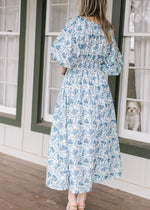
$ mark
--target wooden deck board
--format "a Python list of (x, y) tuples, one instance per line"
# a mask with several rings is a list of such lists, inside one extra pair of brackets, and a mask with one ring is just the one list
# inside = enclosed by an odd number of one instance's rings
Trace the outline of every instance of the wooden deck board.
[[(61, 210), (65, 210), (67, 202), (67, 190), (62, 191), (50, 189), (45, 185), (46, 171), (46, 167), (41, 166), (30, 162), (1, 153), (0, 154), (0, 210), (11, 210), (9, 209), (18, 210), (53, 210), (57, 209)], [(150, 200), (145, 199), (125, 192), (120, 190), (111, 188), (101, 184), (93, 183), (92, 191), (87, 194), (86, 206), (86, 210), (146, 210), (150, 210)]]

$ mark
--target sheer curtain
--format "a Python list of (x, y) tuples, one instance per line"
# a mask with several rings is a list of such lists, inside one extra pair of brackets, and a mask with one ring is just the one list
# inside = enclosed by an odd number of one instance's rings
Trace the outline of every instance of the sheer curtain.
[(20, 1), (18, 0), (2, 0), (4, 1), (0, 1), (0, 111), (3, 112), (10, 113), (12, 112), (8, 109), (15, 108), (16, 108), (17, 93), (17, 89), (18, 67), (19, 45), (19, 37), (20, 7)]
[[(136, 95), (137, 99), (143, 100), (145, 102), (141, 102), (141, 132), (148, 133), (150, 133), (150, 102), (147, 101), (150, 101), (150, 36), (144, 37), (145, 36), (141, 37), (135, 37), (134, 43), (135, 49), (135, 67), (142, 67), (140, 68), (136, 68), (135, 71), (135, 79)], [(149, 32), (150, 34), (150, 0), (141, 0), (139, 1), (132, 1), (132, 7), (134, 14), (134, 32), (144, 33)]]

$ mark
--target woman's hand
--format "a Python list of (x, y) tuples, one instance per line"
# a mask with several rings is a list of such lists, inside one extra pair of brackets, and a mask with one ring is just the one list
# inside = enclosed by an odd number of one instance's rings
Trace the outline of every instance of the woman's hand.
[(66, 75), (65, 74), (67, 70), (68, 69), (62, 66), (60, 66), (60, 69), (59, 69), (62, 75)]

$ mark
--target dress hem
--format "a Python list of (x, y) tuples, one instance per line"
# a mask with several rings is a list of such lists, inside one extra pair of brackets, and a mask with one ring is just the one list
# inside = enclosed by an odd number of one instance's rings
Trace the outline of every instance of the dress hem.
[[(52, 189), (61, 191), (64, 190), (70, 190), (72, 193), (77, 194), (82, 193), (86, 193), (92, 191), (92, 187), (89, 189), (91, 190), (85, 191), (86, 190), (82, 191), (83, 190), (77, 191), (72, 191), (69, 186), (65, 188), (59, 188), (59, 189), (51, 185), (48, 185), (46, 184), (47, 187)], [(115, 174), (114, 176), (110, 176), (106, 179), (102, 179), (101, 181), (94, 181), (90, 184), (99, 183), (97, 184), (102, 184), (104, 182), (109, 181), (113, 179), (118, 178), (122, 176), (122, 173), (117, 174), (119, 173)]]

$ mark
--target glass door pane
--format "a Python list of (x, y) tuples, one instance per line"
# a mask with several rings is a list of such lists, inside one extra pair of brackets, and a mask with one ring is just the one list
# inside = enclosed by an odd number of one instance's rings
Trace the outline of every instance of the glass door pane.
[(49, 113), (52, 114), (54, 113), (54, 109), (55, 109), (56, 102), (58, 95), (59, 91), (51, 90), (49, 90)]
[(0, 82), (0, 105), (4, 105), (4, 84)]
[(0, 3), (0, 32), (19, 32), (19, 25), (20, 20), (19, 16), (20, 14), (19, 15), (20, 9), (20, 3), (19, 5), (20, 1), (18, 0), (3, 0), (3, 1), (1, 0)]
[(49, 76), (50, 74), (49, 83), (49, 88), (51, 88), (60, 89), (64, 76), (60, 74), (59, 67), (59, 66), (56, 62), (52, 62), (50, 66), (50, 72)]
[(17, 7), (18, 8), (12, 7), (6, 7), (6, 12), (5, 10), (6, 14), (6, 18), (5, 31), (8, 32), (19, 32), (19, 8)]
[(69, 18), (73, 17), (78, 15), (77, 2), (78, 1), (70, 0), (69, 9)]
[(5, 0), (6, 2), (6, 7), (19, 7), (19, 0)]
[(130, 0), (129, 5), (130, 5), (129, 8), (130, 13), (129, 18), (128, 28), (129, 32), (145, 32), (150, 32), (150, 0)]
[(15, 85), (7, 84), (6, 87), (6, 92), (5, 105), (8, 107), (16, 108), (17, 93), (17, 86)]
[(55, 4), (57, 3), (53, 4), (51, 2), (49, 9), (49, 15), (50, 13), (49, 20), (49, 32), (58, 32), (62, 29), (65, 24), (65, 23), (67, 20), (68, 5), (66, 4), (67, 2), (67, 0), (65, 4), (60, 3), (62, 4)]
[(18, 59), (19, 53), (19, 37), (17, 36), (9, 36), (8, 38), (7, 51), (7, 55), (8, 59)]
[(4, 3), (5, 0), (0, 0), (0, 7), (4, 7), (5, 4)]
[(6, 82), (9, 83), (17, 85), (18, 70), (18, 63), (14, 60), (9, 60), (7, 61), (6, 76)]
[(5, 17), (5, 11), (4, 7), (1, 7), (0, 5), (0, 32), (4, 31), (4, 27)]
[(5, 71), (4, 73), (5, 65), (5, 61), (2, 59), (0, 59), (0, 83), (3, 83), (5, 78)]
[(3, 59), (6, 57), (6, 37), (4, 35), (0, 35), (0, 58)]

